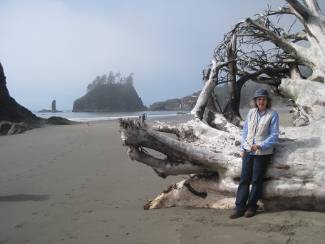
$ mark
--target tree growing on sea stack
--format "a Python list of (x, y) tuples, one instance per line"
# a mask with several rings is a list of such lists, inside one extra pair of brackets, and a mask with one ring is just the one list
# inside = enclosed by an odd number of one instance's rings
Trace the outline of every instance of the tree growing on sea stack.
[[(316, 0), (286, 0), (288, 5), (277, 10), (267, 9), (264, 13), (237, 23), (231, 31), (225, 35), (224, 39), (215, 49), (212, 62), (203, 77), (205, 83), (195, 107), (192, 111), (194, 119), (186, 123), (176, 125), (157, 122), (153, 127), (149, 127), (144, 120), (120, 120), (122, 142), (128, 149), (128, 153), (131, 158), (152, 167), (159, 176), (164, 178), (170, 175), (191, 175), (188, 179), (175, 184), (145, 205), (145, 209), (179, 206), (186, 206), (222, 209), (233, 208), (241, 170), (241, 159), (239, 153), (241, 124), (242, 120), (239, 112), (240, 92), (246, 81), (250, 80), (272, 86), (276, 94), (290, 98), (293, 106), (294, 126), (280, 129), (280, 141), (265, 179), (265, 193), (262, 201), (264, 208), (276, 210), (295, 209), (325, 211), (325, 203), (325, 126), (325, 17), (322, 13)], [(214, 90), (226, 84), (229, 88), (229, 96), (227, 101), (219, 101)], [(158, 158), (148, 152), (147, 147), (166, 155)], [(300, 26), (281, 25), (281, 19), (287, 22), (291, 19)], [(306, 78), (301, 71), (307, 67), (312, 73)], [(168, 137), (166, 133), (174, 134), (178, 138)]]
[(110, 72), (109, 75), (97, 76), (95, 80), (87, 86), (87, 93), (82, 97), (74, 101), (73, 108), (73, 112), (127, 112), (142, 111), (147, 109), (143, 104), (142, 100), (138, 95), (133, 85), (133, 74), (130, 74), (126, 77), (122, 77), (120, 73), (116, 73)]

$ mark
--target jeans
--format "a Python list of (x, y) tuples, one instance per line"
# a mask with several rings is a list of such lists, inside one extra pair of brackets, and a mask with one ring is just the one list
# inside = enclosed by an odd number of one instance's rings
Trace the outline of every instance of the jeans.
[[(236, 196), (236, 211), (245, 211), (248, 207), (255, 210), (258, 208), (257, 201), (261, 198), (262, 194), (263, 186), (263, 180), (266, 170), (268, 164), (270, 160), (272, 155), (251, 155), (248, 153), (246, 151), (242, 159), (242, 170), (239, 184)], [(249, 193), (250, 184), (252, 184), (251, 190)]]

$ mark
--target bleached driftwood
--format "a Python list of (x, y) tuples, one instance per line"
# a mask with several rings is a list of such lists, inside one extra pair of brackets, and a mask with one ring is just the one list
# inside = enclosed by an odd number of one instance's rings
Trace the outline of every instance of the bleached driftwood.
[[(265, 193), (262, 201), (265, 209), (300, 209), (325, 211), (325, 190), (323, 186), (325, 179), (325, 90), (324, 82), (325, 23), (316, 1), (307, 0), (304, 5), (295, 0), (287, 0), (289, 7), (276, 11), (268, 10), (266, 15), (254, 20), (250, 19), (239, 23), (224, 40), (233, 43), (220, 46), (215, 53), (215, 60), (210, 68), (203, 90), (193, 111), (194, 119), (184, 124), (156, 123), (153, 127), (149, 127), (144, 120), (120, 120), (122, 142), (128, 149), (129, 157), (152, 167), (159, 176), (164, 177), (171, 175), (189, 175), (189, 178), (172, 186), (146, 205), (146, 209), (177, 206), (203, 207), (225, 209), (234, 207), (234, 199), (241, 172), (241, 158), (239, 152), (241, 128), (235, 124), (227, 109), (227, 115), (213, 107), (215, 97), (214, 90), (220, 83), (230, 82), (232, 86), (237, 86), (231, 92), (240, 90), (245, 81), (251, 79), (257, 82), (275, 86), (281, 95), (293, 100), (295, 107), (295, 122), (298, 127), (280, 128), (280, 141), (265, 178)], [(229, 44), (234, 53), (234, 33), (240, 44), (244, 43), (239, 34), (250, 34), (257, 43), (268, 40), (282, 50), (273, 56), (266, 52), (261, 55), (254, 52), (243, 54), (241, 50), (236, 50), (236, 55), (229, 53)], [(285, 34), (268, 22), (268, 16), (283, 14), (295, 15), (302, 22), (305, 28), (303, 33), (295, 34)], [(309, 80), (303, 79), (298, 68), (299, 63), (311, 68), (313, 73)], [(309, 48), (297, 46), (296, 42), (301, 39), (310, 41)], [(238, 96), (232, 96), (230, 103), (237, 102)], [(263, 64), (262, 57), (273, 57)], [(160, 152), (158, 157), (149, 149)], [(228, 72), (227, 76), (222, 76), (222, 72)], [(226, 103), (227, 107), (237, 108)], [(227, 45), (227, 51), (221, 48)], [(221, 54), (226, 54), (224, 59)], [(279, 58), (275, 63), (274, 58)]]
[[(224, 130), (212, 128), (199, 120), (192, 120), (184, 124), (177, 126), (164, 123), (158, 123), (152, 128), (138, 124), (133, 121), (122, 121), (122, 138), (125, 145), (130, 146), (129, 153), (131, 158), (151, 166), (160, 176), (165, 177), (169, 175), (186, 174), (199, 174), (176, 184), (148, 204), (146, 208), (153, 208), (177, 206), (183, 205), (188, 206), (216, 208), (232, 208), (234, 204), (234, 198), (241, 171), (241, 159), (239, 153), (240, 129), (225, 121), (223, 126)], [(276, 149), (276, 153), (268, 170), (266, 177), (264, 207), (270, 209), (304, 209), (325, 210), (325, 190), (323, 186), (325, 179), (325, 117), (317, 120), (312, 120), (311, 125), (304, 127), (295, 127), (281, 128), (280, 142)], [(168, 156), (164, 159), (157, 159), (150, 155), (142, 148), (151, 148)], [(187, 184), (198, 192), (207, 192), (207, 197), (203, 198), (190, 191)], [(170, 137), (157, 131), (178, 135), (179, 140)], [(314, 103), (325, 102), (325, 96), (323, 95), (322, 100), (316, 99)], [(325, 87), (318, 92), (325, 94)]]

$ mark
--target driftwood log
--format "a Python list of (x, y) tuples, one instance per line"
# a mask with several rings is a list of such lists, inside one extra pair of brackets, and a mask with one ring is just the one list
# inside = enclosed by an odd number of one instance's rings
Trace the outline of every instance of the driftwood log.
[[(241, 172), (241, 158), (239, 154), (241, 128), (239, 108), (240, 91), (244, 83), (249, 80), (273, 86), (279, 95), (290, 98), (294, 105), (294, 126), (280, 128), (280, 139), (265, 178), (265, 190), (262, 202), (264, 208), (274, 210), (295, 209), (325, 211), (325, 139), (325, 88), (324, 84), (325, 70), (325, 18), (322, 14), (316, 1), (307, 0), (302, 3), (296, 0), (287, 0), (288, 5), (276, 11), (269, 9), (263, 14), (254, 19), (249, 18), (239, 23), (225, 37), (224, 41), (216, 48), (212, 63), (204, 74), (203, 78), (205, 82), (203, 89), (192, 112), (194, 118), (185, 124), (176, 124), (157, 122), (150, 128), (143, 118), (136, 120), (124, 119), (120, 121), (122, 143), (127, 147), (130, 158), (150, 166), (161, 177), (172, 175), (189, 175), (188, 179), (175, 184), (144, 206), (148, 209), (177, 206), (186, 206), (225, 209), (234, 207), (235, 195)], [(288, 13), (302, 22), (303, 30), (293, 34), (273, 24), (270, 18)], [(218, 87), (228, 85), (230, 94), (226, 101), (218, 101)], [(307, 77), (302, 73), (301, 66), (309, 67), (311, 74)], [(262, 49), (249, 51), (243, 46), (253, 44)], [(271, 50), (261, 46), (267, 42), (275, 45)], [(307, 41), (309, 45), (299, 45), (300, 41)]]

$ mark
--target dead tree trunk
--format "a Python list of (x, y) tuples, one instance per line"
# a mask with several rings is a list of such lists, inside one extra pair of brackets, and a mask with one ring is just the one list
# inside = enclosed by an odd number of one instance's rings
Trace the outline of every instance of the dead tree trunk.
[[(233, 207), (235, 194), (241, 171), (241, 159), (239, 153), (241, 129), (230, 120), (212, 110), (210, 104), (216, 98), (213, 92), (216, 85), (230, 83), (232, 96), (237, 99), (243, 84), (250, 79), (260, 83), (276, 86), (282, 95), (292, 99), (296, 109), (296, 127), (280, 128), (280, 140), (265, 178), (265, 193), (262, 201), (265, 209), (297, 209), (325, 211), (325, 190), (323, 186), (325, 179), (325, 87), (324, 82), (325, 24), (316, 0), (307, 0), (302, 4), (296, 0), (287, 0), (289, 6), (277, 11), (268, 10), (264, 15), (238, 23), (226, 37), (223, 43), (216, 48), (209, 77), (192, 112), (195, 118), (184, 124), (173, 125), (166, 123), (157, 123), (151, 128), (142, 120), (120, 120), (122, 142), (128, 149), (129, 156), (133, 159), (152, 167), (159, 176), (164, 177), (183, 174), (190, 175), (188, 179), (181, 181), (162, 193), (146, 205), (146, 209), (177, 206), (187, 206), (225, 209)], [(303, 23), (304, 31), (296, 34), (283, 33), (283, 29), (277, 27), (270, 22), (269, 16), (287, 14), (296, 16)], [(273, 43), (276, 47), (266, 50), (254, 50), (247, 52), (243, 45), (260, 44), (266, 41)], [(313, 73), (309, 80), (302, 79), (296, 67), (301, 64), (306, 65), (312, 69)], [(310, 47), (302, 47), (295, 43), (300, 40), (309, 40)], [(154, 157), (148, 149), (162, 153), (164, 157)], [(204, 114), (215, 113), (212, 120), (204, 120)], [(221, 69), (229, 74), (223, 77)], [(237, 37), (237, 49), (235, 43), (234, 32)], [(173, 139), (168, 134), (176, 135), (177, 139)], [(223, 48), (230, 42), (230, 49)]]
[(203, 118), (204, 112), (210, 98), (211, 98), (214, 87), (215, 89), (216, 83), (216, 77), (218, 77), (219, 69), (233, 61), (225, 62), (220, 62), (218, 63), (214, 58), (212, 61), (212, 65), (209, 76), (208, 80), (206, 81), (204, 86), (197, 100), (196, 104), (190, 113), (195, 116), (194, 117), (199, 119), (202, 120)]
[[(211, 127), (199, 120), (193, 120), (181, 125), (171, 125), (164, 123), (157, 123), (153, 128), (149, 128), (146, 124), (131, 120), (121, 120), (121, 126), (122, 140), (124, 145), (129, 147), (128, 152), (131, 158), (152, 167), (159, 176), (164, 177), (169, 175), (190, 174), (196, 175), (173, 186), (146, 205), (149, 209), (154, 208), (178, 206), (184, 205), (198, 207), (221, 208), (232, 208), (234, 204), (234, 198), (241, 171), (241, 159), (239, 155), (240, 135), (240, 129), (229, 122), (220, 115), (217, 129)], [(280, 144), (276, 149), (276, 153), (265, 179), (266, 192), (263, 201), (264, 209), (286, 209), (325, 210), (325, 191), (322, 186), (325, 179), (325, 125), (324, 120), (325, 89), (324, 85), (313, 81), (299, 80), (299, 85), (292, 89), (291, 82), (295, 83), (298, 81), (286, 80), (281, 88), (283, 92), (296, 94), (307, 86), (313, 89), (307, 97), (302, 96), (294, 97), (299, 101), (305, 101), (305, 105), (318, 112), (322, 110), (314, 119), (312, 125), (307, 127), (297, 127), (281, 128)], [(164, 153), (165, 158), (156, 158), (148, 153), (148, 148)], [(178, 138), (177, 140), (159, 132), (175, 134)], [(206, 192), (205, 198), (193, 193), (193, 188), (198, 193)], [(313, 94), (313, 100), (308, 96)], [(324, 116), (322, 120), (318, 118)]]
[(242, 88), (237, 85), (237, 67), (236, 63), (237, 53), (236, 55), (237, 47), (236, 45), (237, 41), (237, 37), (235, 33), (232, 36), (231, 40), (228, 44), (227, 49), (228, 60), (234, 60), (228, 65), (229, 73), (228, 75), (230, 99), (228, 103), (227, 103), (223, 112), (224, 117), (228, 119), (227, 120), (236, 125), (239, 125), (241, 120), (242, 120), (240, 114), (239, 110), (240, 104), (240, 93), (241, 89)]

